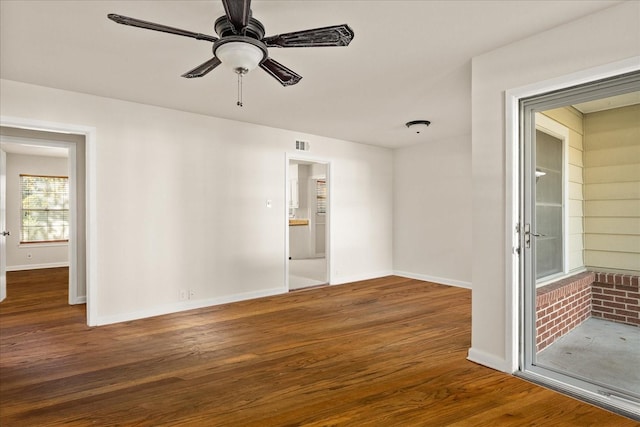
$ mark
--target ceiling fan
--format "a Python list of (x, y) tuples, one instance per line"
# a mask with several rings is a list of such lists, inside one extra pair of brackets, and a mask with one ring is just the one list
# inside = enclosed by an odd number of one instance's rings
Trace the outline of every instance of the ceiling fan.
[(303, 77), (271, 58), (268, 53), (268, 48), (348, 46), (354, 36), (353, 30), (346, 24), (292, 32), (265, 37), (265, 29), (261, 22), (251, 16), (251, 0), (221, 0), (226, 14), (215, 21), (214, 28), (218, 37), (189, 31), (115, 14), (108, 14), (108, 18), (117, 23), (147, 29), (213, 42), (213, 57), (182, 75), (186, 78), (202, 77), (221, 64), (228, 66), (238, 75), (238, 105), (242, 107), (241, 92), (242, 76), (259, 66), (286, 87), (297, 84)]

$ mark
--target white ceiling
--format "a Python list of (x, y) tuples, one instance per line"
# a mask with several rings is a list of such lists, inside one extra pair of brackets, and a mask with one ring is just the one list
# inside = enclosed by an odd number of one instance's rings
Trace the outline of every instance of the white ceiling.
[(577, 109), (584, 114), (585, 114), (627, 106), (640, 104), (640, 92), (633, 92), (596, 100), (574, 105), (572, 106)]
[(44, 146), (29, 144), (1, 141), (0, 144), (0, 148), (7, 153), (15, 154), (36, 156), (55, 157), (68, 158), (68, 149), (66, 148), (49, 146)]
[[(0, 0), (0, 78), (148, 104), (386, 147), (399, 147), (471, 134), (471, 58), (488, 51), (614, 5), (618, 1), (516, 1), (285, 1), (255, 0), (252, 4), (253, 16), (264, 24), (267, 35), (348, 22), (356, 36), (348, 48), (269, 49), (270, 56), (304, 76), (298, 85), (285, 88), (261, 70), (252, 71), (244, 80), (244, 108), (236, 107), (236, 75), (221, 66), (201, 79), (183, 79), (180, 75), (211, 57), (211, 43), (117, 24), (107, 19), (107, 13), (116, 13), (193, 31), (215, 35), (212, 22), (224, 13), (221, 1), (14, 1)], [(433, 122), (427, 131), (417, 134), (405, 128), (404, 122), (424, 118)]]

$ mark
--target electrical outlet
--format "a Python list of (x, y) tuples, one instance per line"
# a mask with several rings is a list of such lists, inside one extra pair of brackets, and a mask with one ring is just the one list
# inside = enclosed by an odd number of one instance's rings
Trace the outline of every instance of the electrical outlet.
[(189, 291), (189, 299), (193, 299), (194, 298), (196, 294), (195, 290), (191, 289)]
[(179, 299), (182, 301), (187, 299), (187, 290), (183, 289), (182, 288), (179, 292)]

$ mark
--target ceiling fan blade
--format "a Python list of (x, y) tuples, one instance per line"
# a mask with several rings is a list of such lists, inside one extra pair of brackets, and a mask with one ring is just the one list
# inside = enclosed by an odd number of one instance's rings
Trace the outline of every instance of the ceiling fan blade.
[(264, 38), (262, 41), (269, 47), (312, 47), (335, 46), (347, 46), (352, 40), (354, 36), (353, 30), (346, 24), (332, 26), (281, 34)]
[(268, 58), (260, 64), (260, 67), (280, 82), (284, 86), (289, 86), (297, 84), (303, 77), (299, 75), (278, 62), (270, 58)]
[(117, 23), (141, 28), (153, 30), (166, 33), (179, 35), (192, 38), (214, 42), (218, 40), (218, 38), (213, 36), (189, 31), (163, 25), (116, 14), (108, 14), (108, 18)]
[(251, 0), (222, 0), (223, 5), (228, 19), (232, 23), (237, 34), (241, 34), (248, 24), (251, 17)]
[(214, 57), (209, 60), (199, 65), (186, 73), (182, 75), (182, 77), (189, 78), (194, 78), (201, 77), (205, 75), (222, 63), (218, 58)]

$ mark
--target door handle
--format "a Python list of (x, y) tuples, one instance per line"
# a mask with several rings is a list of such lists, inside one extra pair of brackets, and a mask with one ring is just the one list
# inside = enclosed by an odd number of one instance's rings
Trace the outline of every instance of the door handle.
[(524, 244), (525, 248), (530, 248), (531, 246), (531, 236), (536, 237), (546, 237), (546, 235), (541, 233), (537, 233), (530, 230), (531, 228), (530, 224), (526, 223), (524, 227)]
[(10, 235), (10, 231), (2, 231), (1, 235), (4, 236), (8, 236)]

